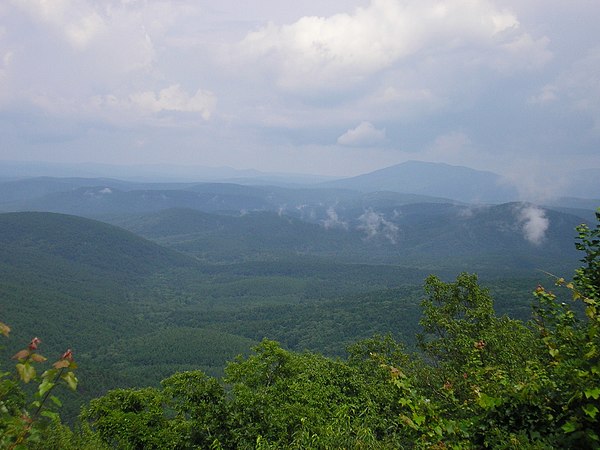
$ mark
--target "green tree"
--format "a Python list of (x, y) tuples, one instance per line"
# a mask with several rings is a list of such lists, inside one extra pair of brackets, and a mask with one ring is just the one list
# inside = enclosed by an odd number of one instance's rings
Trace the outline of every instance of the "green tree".
[(140, 389), (119, 389), (110, 391), (102, 397), (92, 400), (82, 411), (81, 418), (101, 439), (105, 443), (113, 448), (137, 450), (150, 449), (173, 449), (184, 448), (185, 436), (181, 431), (181, 427), (167, 417), (163, 405), (163, 397), (160, 390), (148, 387)]
[(216, 443), (226, 444), (229, 440), (229, 431), (227, 427), (227, 408), (224, 388), (217, 379), (208, 376), (200, 371), (189, 371), (175, 374), (161, 382), (164, 406), (169, 411), (173, 411), (174, 417), (169, 426), (177, 430), (187, 445), (199, 448), (207, 448)]

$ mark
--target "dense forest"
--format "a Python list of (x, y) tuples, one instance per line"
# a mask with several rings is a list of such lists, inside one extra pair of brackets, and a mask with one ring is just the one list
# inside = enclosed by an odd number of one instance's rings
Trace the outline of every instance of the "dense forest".
[[(209, 350), (213, 339), (224, 339), (224, 335), (207, 336), (183, 323), (163, 337), (160, 330), (150, 331), (148, 341), (127, 340), (124, 363), (134, 363), (144, 348), (152, 348), (157, 365), (147, 365), (139, 374), (149, 379), (146, 387), (114, 389), (84, 404), (77, 420), (68, 426), (56, 412), (64, 394), (60, 388), (75, 390), (88, 374), (77, 366), (78, 356), (67, 349), (54, 364), (46, 363), (38, 337), (13, 356), (16, 370), (3, 372), (0, 387), (2, 442), (4, 448), (84, 449), (117, 448), (263, 448), (599, 448), (600, 408), (600, 211), (595, 228), (579, 225), (576, 246), (583, 258), (571, 281), (555, 277), (553, 291), (539, 285), (535, 288), (533, 308), (527, 321), (495, 312), (491, 291), (480, 285), (476, 275), (462, 273), (449, 282), (432, 275), (426, 278), (420, 306), (420, 320), (413, 347), (408, 348), (392, 335), (376, 336), (349, 344), (346, 356), (328, 356), (312, 351), (293, 351), (272, 340), (262, 340), (248, 353), (229, 359), (222, 376), (212, 376), (194, 367), (165, 376), (157, 386), (150, 382), (163, 363), (167, 365), (175, 353), (190, 354)], [(81, 271), (98, 263), (81, 259), (77, 266)], [(112, 365), (107, 376), (120, 377), (118, 369)], [(8, 336), (10, 327), (2, 324), (0, 331)], [(384, 313), (367, 321), (387, 320)], [(181, 338), (190, 345), (173, 347)], [(399, 293), (392, 289), (387, 291), (391, 299)], [(177, 259), (180, 268), (191, 263)], [(143, 270), (131, 272), (133, 276), (143, 276)], [(182, 317), (194, 316), (182, 309)], [(159, 308), (151, 313), (165, 315)]]

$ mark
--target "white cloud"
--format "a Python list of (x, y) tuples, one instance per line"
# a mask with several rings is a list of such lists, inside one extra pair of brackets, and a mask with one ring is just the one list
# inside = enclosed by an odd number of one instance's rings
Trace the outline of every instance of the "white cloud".
[(469, 151), (472, 146), (471, 140), (467, 134), (461, 131), (454, 131), (437, 137), (429, 148), (429, 152), (435, 159), (444, 159), (454, 161), (458, 159), (463, 159), (465, 155)]
[(217, 101), (216, 97), (213, 93), (199, 89), (194, 95), (190, 95), (177, 84), (163, 89), (159, 92), (147, 91), (130, 95), (131, 103), (144, 111), (155, 113), (162, 111), (199, 112), (205, 120), (209, 119), (216, 106)]
[(594, 122), (594, 131), (600, 136), (600, 78), (598, 75), (600, 72), (600, 46), (599, 46), (588, 51), (582, 58), (578, 60), (561, 75), (558, 82), (559, 88), (569, 99), (572, 106), (577, 110), (582, 111), (590, 115)]
[(77, 2), (69, 0), (13, 0), (13, 4), (21, 8), (35, 19), (39, 21), (50, 25), (68, 41), (70, 45), (77, 49), (84, 49), (90, 41), (100, 34), (105, 31), (106, 26), (105, 22), (92, 5), (85, 2)]
[(438, 136), (425, 148), (420, 157), (424, 160), (435, 162), (436, 161), (443, 161), (449, 164), (462, 165), (478, 168), (474, 161), (481, 161), (490, 162), (485, 160), (494, 157), (490, 155), (486, 158), (484, 151), (477, 147), (469, 135), (465, 131), (459, 130), (455, 130)]
[[(9, 50), (7, 50), (3, 52), (0, 52), (0, 81), (5, 77), (11, 64), (11, 61), (13, 57), (13, 52)], [(1, 92), (0, 90), (0, 94), (1, 96)]]
[[(592, 131), (596, 136), (600, 136), (600, 76), (600, 45), (587, 50), (583, 55), (564, 67), (552, 83), (545, 84), (539, 91), (527, 100), (531, 105), (546, 106), (556, 103), (560, 100), (565, 101), (568, 108), (575, 111), (585, 113), (593, 121)], [(560, 107), (564, 108), (565, 104), (561, 102)]]
[[(517, 168), (519, 184), (535, 183), (557, 190), (557, 176), (565, 166), (597, 166), (600, 129), (600, 65), (597, 23), (600, 3), (581, 0), (570, 2), (535, 0), (309, 0), (294, 3), (263, 0), (256, 2), (176, 0), (0, 0), (0, 104), (3, 157), (71, 160), (164, 161), (178, 157), (183, 162), (338, 175), (354, 175), (412, 159), (444, 162), (500, 172)], [(176, 156), (164, 153), (164, 148), (177, 148)], [(369, 119), (373, 129), (359, 123)]]
[(355, 85), (371, 75), (389, 68), (420, 53), (431, 59), (449, 52), (479, 49), (477, 58), (471, 58), (470, 63), (495, 67), (518, 69), (523, 65), (542, 64), (548, 59), (547, 40), (533, 38), (519, 29), (519, 21), (512, 13), (497, 8), (489, 0), (449, 0), (443, 3), (433, 0), (406, 2), (394, 0), (372, 0), (367, 7), (358, 8), (351, 14), (344, 13), (326, 17), (306, 16), (291, 24), (279, 25), (272, 23), (247, 35), (240, 45), (241, 54), (249, 58), (269, 61), (262, 66), (274, 71), (279, 86), (288, 89), (338, 89)]
[(157, 92), (153, 91), (136, 92), (123, 99), (113, 94), (93, 97), (90, 102), (90, 112), (104, 115), (108, 118), (113, 117), (113, 119), (135, 121), (148, 116), (156, 116), (162, 113), (192, 113), (199, 114), (205, 121), (210, 119), (216, 107), (217, 97), (211, 92), (199, 88), (192, 96), (178, 84), (174, 84)]
[(354, 146), (358, 147), (363, 146), (374, 146), (382, 144), (386, 141), (385, 129), (377, 129), (369, 122), (363, 121), (355, 129), (350, 129), (342, 135), (338, 137), (337, 142), (338, 144), (346, 146)]
[(337, 213), (333, 207), (329, 207), (326, 212), (327, 216), (323, 223), (324, 229), (332, 229), (337, 228), (348, 229), (348, 224), (344, 221), (340, 220)]
[(358, 229), (363, 231), (367, 234), (367, 239), (371, 239), (381, 234), (384, 237), (394, 244), (397, 242), (398, 232), (399, 230), (398, 226), (384, 218), (383, 214), (373, 211), (372, 209), (368, 209), (358, 218), (359, 224)]
[(551, 84), (547, 84), (541, 88), (538, 93), (534, 95), (529, 98), (529, 103), (533, 104), (542, 105), (554, 102), (558, 99), (557, 91), (558, 89), (556, 85)]
[(534, 205), (524, 205), (517, 213), (517, 218), (522, 229), (524, 237), (530, 242), (535, 245), (540, 245), (545, 238), (545, 234), (550, 224), (549, 220), (546, 216), (544, 210)]

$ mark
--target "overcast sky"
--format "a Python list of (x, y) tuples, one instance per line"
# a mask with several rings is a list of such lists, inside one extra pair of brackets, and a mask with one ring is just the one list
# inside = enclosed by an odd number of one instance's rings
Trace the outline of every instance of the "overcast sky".
[(351, 176), (409, 160), (437, 161), (496, 171), (510, 176), (550, 181), (562, 171), (577, 167), (600, 167), (600, 0), (302, 0), (210, 1), (198, 0), (0, 0), (0, 160), (115, 163), (120, 164), (160, 163), (247, 168), (271, 171)]

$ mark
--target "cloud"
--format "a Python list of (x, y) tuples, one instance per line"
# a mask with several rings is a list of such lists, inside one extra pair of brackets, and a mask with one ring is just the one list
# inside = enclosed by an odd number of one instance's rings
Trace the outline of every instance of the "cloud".
[(551, 56), (546, 48), (548, 43), (546, 38), (535, 39), (519, 29), (519, 21), (514, 14), (496, 7), (489, 0), (449, 0), (442, 3), (432, 0), (424, 0), (417, 2), (403, 2), (395, 0), (373, 0), (365, 7), (358, 8), (352, 13), (337, 14), (327, 17), (305, 16), (293, 23), (285, 25), (269, 24), (256, 31), (248, 33), (240, 45), (240, 53), (250, 59), (266, 61), (263, 67), (275, 74), (277, 85), (285, 89), (343, 89), (360, 83), (370, 76), (408, 61), (417, 54), (430, 59), (452, 52), (458, 53), (478, 49), (477, 58), (469, 57), (469, 65), (481, 65), (505, 71), (545, 64)]
[(346, 146), (353, 146), (357, 147), (366, 146), (375, 146), (384, 143), (386, 139), (385, 129), (377, 129), (369, 122), (363, 121), (355, 129), (350, 129), (345, 133), (337, 138), (337, 143)]
[(163, 89), (159, 92), (147, 91), (134, 94), (130, 96), (131, 103), (144, 111), (155, 113), (162, 111), (199, 112), (205, 120), (208, 120), (215, 108), (217, 101), (216, 97), (213, 93), (199, 89), (194, 95), (190, 95), (182, 89), (180, 85), (176, 84)]
[(560, 76), (559, 81), (559, 88), (568, 98), (572, 107), (589, 115), (592, 119), (594, 123), (594, 131), (600, 136), (600, 79), (597, 74), (600, 73), (600, 45), (589, 51)]
[(367, 209), (358, 219), (359, 223), (358, 229), (363, 231), (367, 234), (367, 239), (371, 239), (380, 234), (394, 244), (397, 242), (399, 228), (393, 223), (386, 220), (381, 213), (377, 213), (371, 209)]
[(345, 222), (339, 219), (337, 213), (333, 207), (329, 207), (326, 212), (327, 216), (323, 223), (324, 228), (327, 229), (341, 228), (347, 230), (349, 225)]
[(531, 104), (538, 105), (542, 105), (554, 102), (558, 99), (557, 91), (558, 89), (556, 85), (550, 84), (546, 84), (541, 88), (537, 94), (531, 96), (528, 101)]
[[(552, 106), (562, 100), (571, 110), (581, 113), (582, 112), (593, 120), (592, 130), (596, 136), (600, 135), (600, 80), (597, 75), (600, 71), (600, 45), (587, 50), (583, 55), (564, 67), (553, 81), (542, 86), (536, 94), (530, 96), (529, 103), (541, 107)], [(557, 106), (564, 108), (565, 104), (561, 102)]]
[(108, 117), (116, 115), (115, 119), (134, 121), (148, 117), (161, 117), (165, 114), (174, 113), (193, 113), (198, 114), (205, 120), (209, 120), (216, 107), (217, 97), (211, 92), (199, 89), (192, 95), (187, 92), (178, 84), (174, 84), (157, 92), (153, 91), (136, 92), (125, 98), (120, 98), (115, 95), (94, 96), (90, 101), (90, 108), (98, 113), (103, 113)]
[(545, 238), (545, 234), (548, 229), (550, 223), (548, 218), (547, 218), (543, 209), (533, 205), (526, 205), (517, 211), (517, 218), (522, 230), (524, 237), (530, 242), (535, 245), (540, 245)]
[(35, 20), (49, 25), (67, 41), (73, 48), (81, 50), (86, 48), (89, 43), (95, 38), (107, 30), (107, 25), (105, 21), (92, 5), (85, 2), (76, 2), (68, 0), (21, 0), (12, 2), (27, 13)]
[[(177, 157), (181, 162), (285, 172), (294, 171), (332, 175), (355, 175), (413, 159), (457, 164), (498, 172), (520, 170), (515, 181), (555, 187), (557, 177), (566, 167), (599, 165), (600, 107), (598, 27), (599, 2), (581, 1), (547, 4), (542, 0), (343, 0), (294, 2), (199, 2), (192, 0), (0, 0), (0, 126), (3, 157), (133, 163), (139, 160), (161, 163)], [(139, 135), (144, 138), (143, 146), (134, 142)]]
[(438, 136), (434, 140), (427, 149), (427, 157), (433, 160), (443, 160), (449, 163), (459, 164), (463, 164), (471, 159), (477, 153), (469, 136), (464, 131), (451, 131), (451, 132)]
[[(85, 107), (87, 98), (115, 92), (123, 96), (142, 86), (153, 87), (161, 76), (155, 69), (159, 51), (154, 47), (154, 39), (161, 41), (164, 31), (163, 22), (168, 23), (170, 19), (161, 2), (145, 5), (141, 2), (125, 2), (110, 0), (105, 2), (58, 0), (13, 0), (6, 14), (7, 36), (14, 48), (13, 55), (14, 69), (7, 82), (10, 86), (13, 100), (17, 102), (35, 97), (48, 99), (57, 105), (51, 110), (62, 113), (81, 113), (79, 106)], [(61, 104), (70, 106), (65, 112), (58, 109)]]

